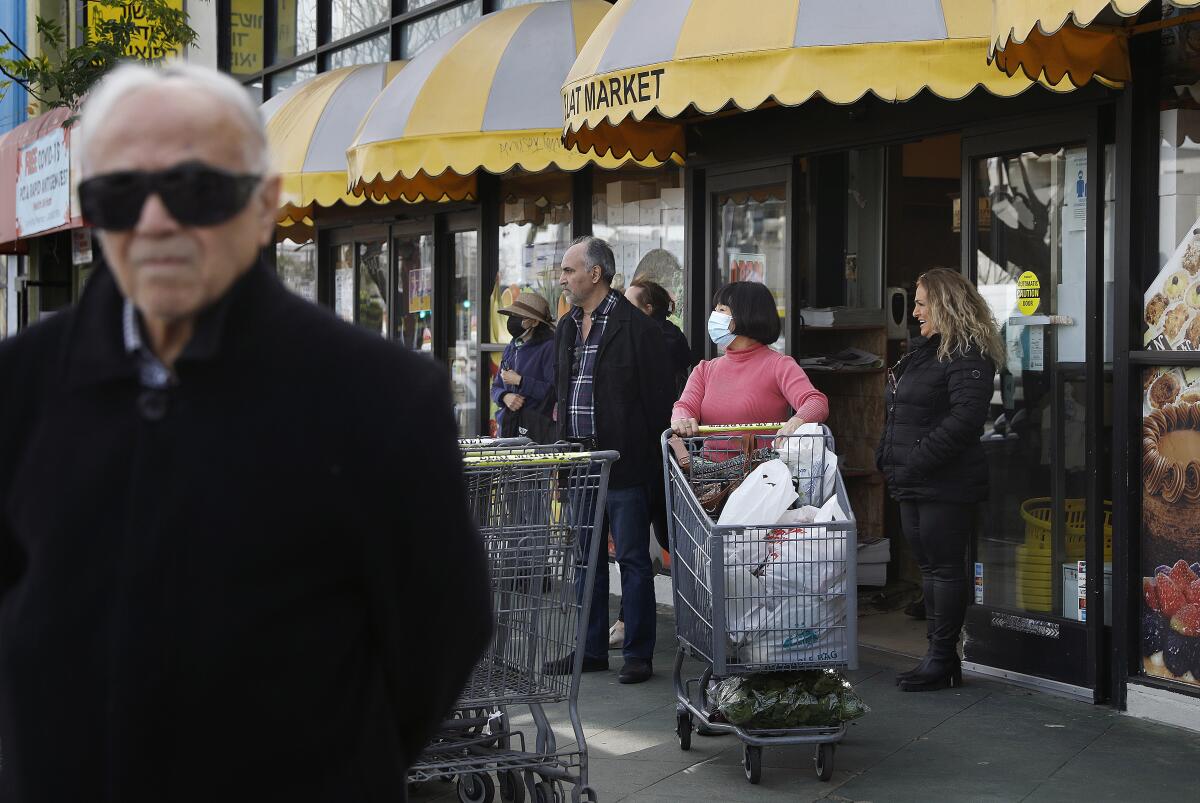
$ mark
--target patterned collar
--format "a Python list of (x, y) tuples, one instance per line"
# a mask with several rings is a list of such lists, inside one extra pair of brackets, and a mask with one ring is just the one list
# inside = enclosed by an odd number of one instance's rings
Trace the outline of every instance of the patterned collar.
[[(593, 321), (606, 316), (610, 313), (617, 303), (620, 296), (615, 290), (610, 289), (604, 298), (591, 314)], [(583, 308), (579, 306), (574, 306), (570, 313), (577, 325), (582, 323), (584, 312)]]
[(125, 298), (122, 311), (122, 327), (125, 352), (136, 357), (140, 382), (145, 387), (151, 389), (165, 389), (175, 381), (175, 376), (145, 343), (143, 339), (136, 309), (132, 301)]

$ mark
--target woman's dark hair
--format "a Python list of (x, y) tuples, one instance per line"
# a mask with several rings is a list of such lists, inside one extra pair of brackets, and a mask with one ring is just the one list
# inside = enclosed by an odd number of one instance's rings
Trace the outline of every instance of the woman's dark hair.
[(756, 282), (739, 281), (729, 283), (719, 289), (714, 296), (713, 306), (724, 305), (730, 308), (734, 322), (734, 334), (745, 336), (765, 345), (770, 345), (777, 341), (781, 332), (781, 324), (775, 300), (771, 292), (765, 285)]
[(674, 312), (674, 302), (667, 291), (659, 284), (648, 278), (641, 277), (633, 280), (630, 286), (640, 289), (642, 303), (648, 305), (652, 308), (652, 317), (666, 317)]

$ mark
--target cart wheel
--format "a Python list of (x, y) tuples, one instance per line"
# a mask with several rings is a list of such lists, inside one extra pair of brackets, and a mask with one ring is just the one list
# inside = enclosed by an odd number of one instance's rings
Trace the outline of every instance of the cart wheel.
[(743, 766), (747, 780), (752, 784), (759, 784), (761, 777), (761, 748), (756, 746), (748, 745), (744, 745), (744, 751)]
[(692, 717), (689, 711), (685, 709), (677, 711), (677, 719), (676, 732), (681, 750), (686, 751), (690, 750), (691, 745), (692, 727)]
[(548, 781), (540, 781), (533, 786), (533, 803), (555, 803), (558, 799), (553, 784)]
[(501, 771), (497, 775), (500, 798), (504, 803), (525, 803), (525, 787), (523, 781), (516, 771)]
[(583, 799), (589, 803), (598, 803), (598, 797), (595, 790), (590, 787), (584, 787), (582, 790)]
[(495, 792), (495, 784), (487, 773), (470, 773), (458, 776), (457, 791), (458, 797), (461, 803), (490, 803), (494, 800)]
[(828, 782), (831, 779), (834, 769), (835, 744), (831, 743), (817, 744), (814, 757), (815, 770), (819, 780)]

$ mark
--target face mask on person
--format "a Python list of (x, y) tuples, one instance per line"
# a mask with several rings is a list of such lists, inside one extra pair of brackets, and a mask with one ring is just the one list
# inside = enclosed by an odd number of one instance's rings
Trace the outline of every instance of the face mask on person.
[(725, 347), (732, 343), (736, 336), (729, 328), (732, 321), (732, 316), (714, 310), (710, 315), (707, 326), (708, 334), (713, 343), (720, 347)]
[(507, 318), (507, 329), (510, 335), (514, 338), (522, 336), (526, 331), (523, 325), (523, 318), (509, 315)]

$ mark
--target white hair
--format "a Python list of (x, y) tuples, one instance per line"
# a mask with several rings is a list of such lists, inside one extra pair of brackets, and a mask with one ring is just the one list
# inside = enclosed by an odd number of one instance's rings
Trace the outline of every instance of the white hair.
[(241, 120), (248, 134), (244, 144), (246, 170), (258, 173), (268, 173), (271, 167), (269, 145), (259, 110), (244, 87), (230, 76), (210, 68), (177, 61), (161, 68), (126, 62), (107, 74), (91, 91), (83, 107), (79, 124), (82, 141), (82, 162), (85, 173), (89, 172), (89, 146), (96, 133), (113, 113), (113, 109), (121, 100), (137, 90), (158, 85), (165, 85), (196, 89), (207, 93), (234, 111)]

